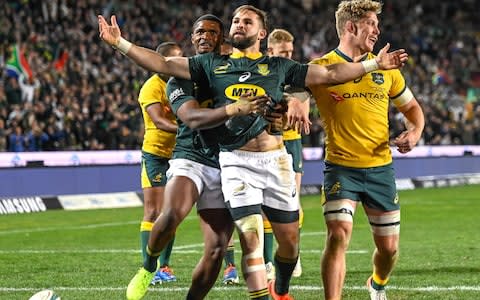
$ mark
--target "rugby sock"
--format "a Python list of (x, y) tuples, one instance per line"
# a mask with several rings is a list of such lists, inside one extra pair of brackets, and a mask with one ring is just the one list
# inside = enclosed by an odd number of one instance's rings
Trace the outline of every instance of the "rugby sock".
[(144, 265), (143, 265), (146, 270), (150, 272), (155, 272), (157, 269), (158, 264), (157, 262), (161, 252), (152, 252), (152, 251), (147, 244), (146, 249), (146, 258), (144, 261)]
[(374, 272), (372, 276), (371, 285), (375, 290), (383, 290), (388, 282), (389, 278), (387, 277), (386, 279), (382, 279)]
[(295, 267), (298, 257), (293, 259), (285, 258), (280, 257), (276, 254), (274, 258), (276, 271), (275, 290), (279, 295), (283, 295), (288, 293), (289, 289), (290, 280), (292, 276), (292, 273)]
[(267, 230), (269, 229), (265, 228), (265, 232), (263, 235), (264, 240), (263, 242), (265, 243), (263, 247), (263, 256), (265, 260), (265, 263), (272, 262), (273, 262), (273, 245), (274, 241), (273, 238), (272, 227), (270, 227), (270, 232), (267, 232)]
[(169, 261), (172, 251), (175, 239), (175, 235), (174, 235), (170, 242), (169, 242), (161, 253), (159, 261), (161, 267), (167, 266), (169, 265)]
[(154, 224), (153, 222), (143, 221), (141, 222), (140, 231), (140, 238), (142, 255), (143, 261), (146, 259), (146, 247), (148, 243), (149, 237)]
[(226, 267), (231, 264), (231, 265), (235, 265), (234, 252), (234, 245), (229, 245), (227, 248), (224, 258), (225, 267)]
[(249, 297), (250, 299), (263, 300), (269, 300), (269, 295), (268, 288), (264, 288), (266, 289), (263, 289), (255, 291), (249, 291)]

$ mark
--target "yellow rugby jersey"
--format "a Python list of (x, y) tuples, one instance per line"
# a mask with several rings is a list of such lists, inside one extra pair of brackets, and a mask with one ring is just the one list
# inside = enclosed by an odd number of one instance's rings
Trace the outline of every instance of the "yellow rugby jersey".
[(301, 139), (301, 135), (297, 130), (293, 129), (283, 130), (283, 140), (285, 141)]
[[(392, 158), (389, 143), (389, 129), (388, 116), (389, 100), (392, 99), (395, 105), (405, 103), (405, 97), (414, 97), (407, 87), (404, 79), (399, 70), (379, 70), (371, 72), (347, 83), (331, 86), (320, 85), (313, 87), (311, 91), (315, 99), (326, 134), (326, 161), (343, 166), (359, 168), (367, 168), (385, 165), (391, 162)], [(336, 48), (321, 58), (313, 60), (311, 64), (327, 65), (335, 63), (353, 62), (350, 58)], [(370, 59), (375, 57), (371, 52), (363, 59)]]
[(158, 129), (146, 111), (146, 108), (150, 105), (156, 103), (160, 103), (166, 113), (165, 117), (173, 122), (171, 123), (176, 123), (175, 115), (172, 113), (166, 93), (166, 82), (160, 78), (156, 73), (146, 81), (142, 87), (139, 94), (138, 101), (141, 107), (143, 117), (145, 126), (145, 131), (142, 150), (151, 154), (157, 155), (168, 158), (172, 157), (172, 152), (175, 145), (175, 141), (176, 133), (171, 133)]

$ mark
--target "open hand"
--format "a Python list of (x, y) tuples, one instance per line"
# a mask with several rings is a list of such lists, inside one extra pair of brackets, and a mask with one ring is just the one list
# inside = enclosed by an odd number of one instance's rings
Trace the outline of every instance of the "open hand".
[(103, 16), (99, 15), (98, 17), (99, 31), (99, 35), (101, 39), (111, 46), (117, 46), (120, 40), (121, 34), (120, 28), (119, 27), (117, 23), (115, 15), (111, 15), (111, 24), (113, 25), (109, 25)]
[(388, 42), (379, 52), (375, 59), (380, 69), (384, 70), (400, 68), (405, 64), (408, 59), (408, 55), (404, 49), (400, 49), (390, 52), (387, 51), (390, 49), (390, 45)]

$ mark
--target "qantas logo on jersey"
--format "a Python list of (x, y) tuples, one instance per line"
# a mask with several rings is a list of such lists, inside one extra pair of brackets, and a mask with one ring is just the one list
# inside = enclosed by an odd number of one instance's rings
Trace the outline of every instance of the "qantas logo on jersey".
[(380, 93), (368, 92), (355, 92), (351, 93), (346, 93), (342, 94), (342, 98), (345, 100), (352, 99), (366, 99), (381, 100), (385, 99), (385, 95)]
[(253, 96), (261, 96), (266, 94), (265, 90), (263, 88), (256, 85), (250, 84), (236, 84), (230, 86), (225, 89), (225, 95), (230, 99), (235, 101), (239, 99), (242, 95), (249, 93)]

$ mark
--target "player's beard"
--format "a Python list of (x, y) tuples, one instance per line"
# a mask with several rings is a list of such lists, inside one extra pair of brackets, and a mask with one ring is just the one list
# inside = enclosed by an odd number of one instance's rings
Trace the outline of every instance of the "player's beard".
[(257, 39), (257, 36), (250, 36), (248, 37), (247, 36), (238, 38), (230, 37), (231, 43), (232, 41), (232, 46), (237, 49), (242, 50), (246, 49), (254, 45)]

